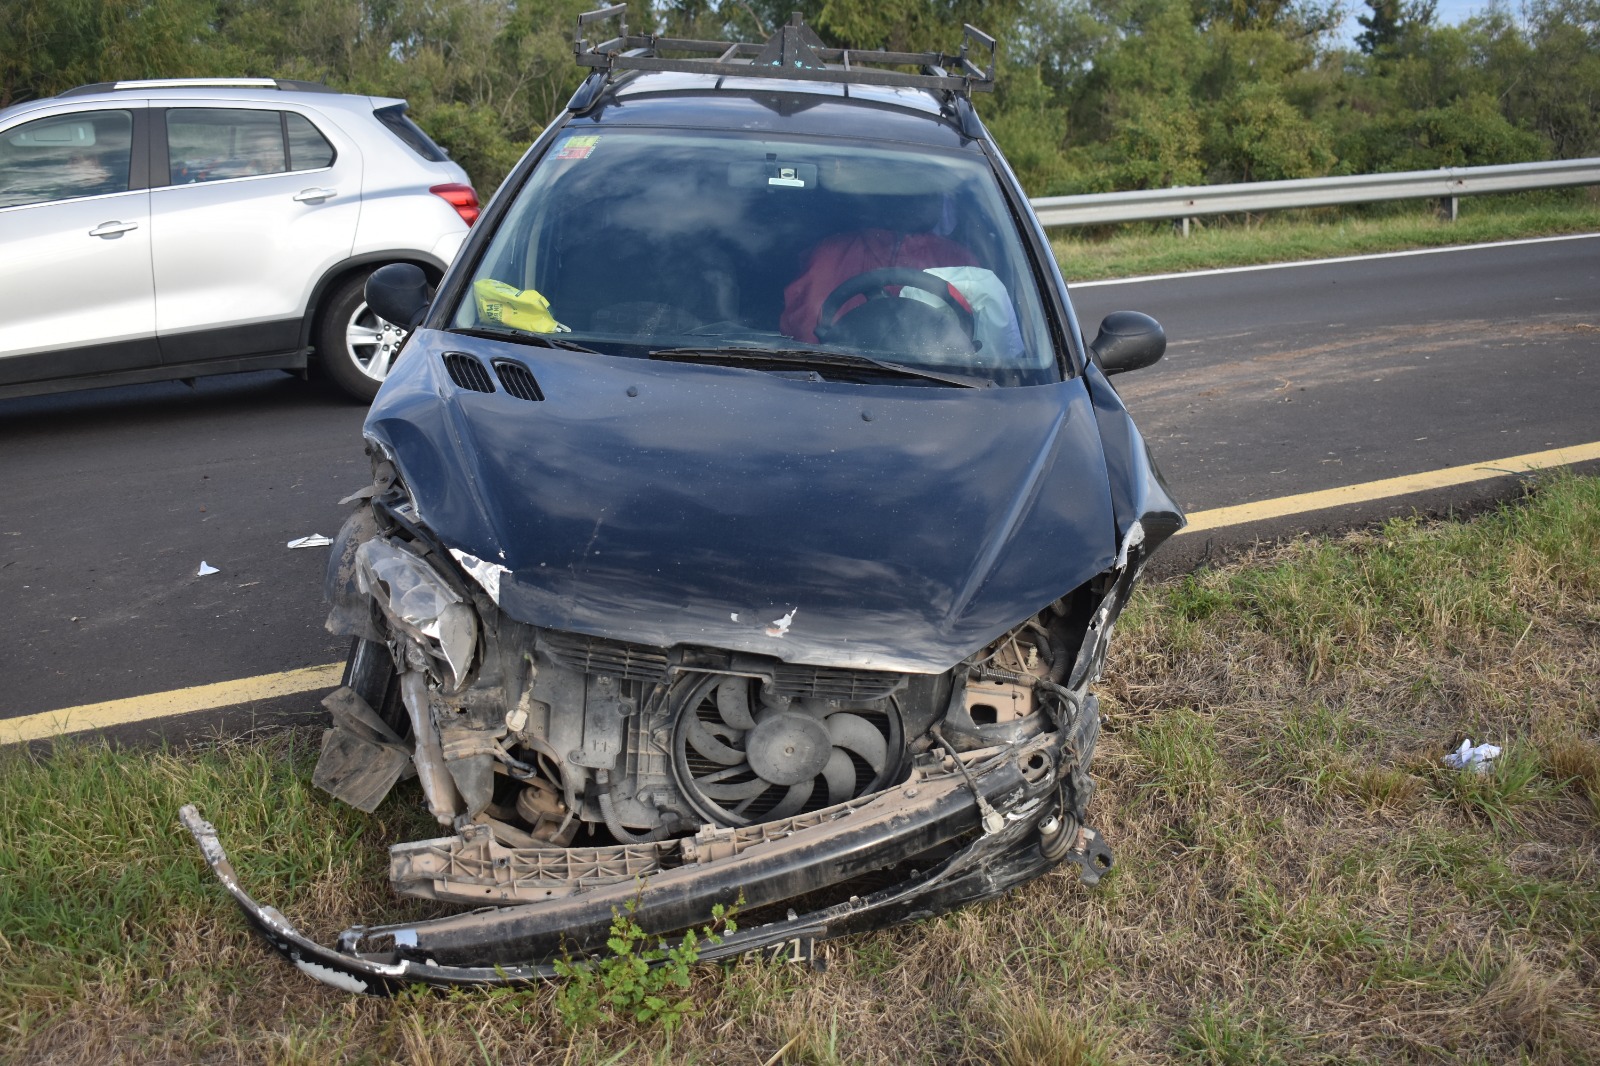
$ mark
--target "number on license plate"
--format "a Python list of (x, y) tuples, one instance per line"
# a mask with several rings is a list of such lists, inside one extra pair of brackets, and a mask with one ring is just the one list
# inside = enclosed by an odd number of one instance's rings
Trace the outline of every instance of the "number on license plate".
[(816, 965), (818, 961), (816, 950), (816, 939), (810, 935), (791, 938), (772, 944), (752, 949), (741, 954), (739, 959), (769, 963), (784, 963), (810, 965)]

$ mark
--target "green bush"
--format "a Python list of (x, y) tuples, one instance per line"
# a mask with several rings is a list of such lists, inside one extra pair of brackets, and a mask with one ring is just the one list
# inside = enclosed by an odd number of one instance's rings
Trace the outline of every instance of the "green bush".
[(677, 943), (669, 946), (660, 938), (648, 936), (633, 917), (638, 899), (630, 900), (624, 911), (615, 911), (607, 943), (610, 954), (591, 960), (559, 960), (554, 965), (564, 982), (556, 996), (556, 1008), (564, 1024), (573, 1031), (591, 1027), (607, 1016), (660, 1027), (669, 1033), (698, 1012), (691, 997), (683, 995), (690, 987), (690, 970), (699, 959), (700, 944), (719, 944), (723, 935), (737, 931), (734, 915), (741, 898), (732, 906), (717, 904), (712, 907), (711, 922), (697, 932), (690, 928)]
[[(706, 37), (760, 40), (797, 7), (827, 43), (869, 48), (954, 49), (965, 21), (981, 26), (1001, 40), (998, 92), (980, 95), (977, 105), (1032, 195), (1491, 163), (1600, 153), (1600, 0), (1531, 0), (1522, 22), (1496, 8), (1459, 26), (1437, 26), (1427, 3), (1369, 0), (1363, 51), (1352, 50), (1336, 36), (1335, 5), (1319, 0), (933, 0), (666, 0), (629, 11), (633, 32), (660, 29)], [(0, 8), (0, 107), (88, 82), (137, 77), (249, 75), (315, 79), (339, 89), (408, 99), (419, 120), (466, 167), (482, 194), (491, 193), (536, 135), (561, 109), (586, 72), (571, 60), (575, 17), (598, 0), (7, 0)]]

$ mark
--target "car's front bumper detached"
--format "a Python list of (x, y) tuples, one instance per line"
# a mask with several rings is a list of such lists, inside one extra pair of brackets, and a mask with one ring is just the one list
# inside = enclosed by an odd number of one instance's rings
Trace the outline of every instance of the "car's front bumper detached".
[[(350, 928), (330, 948), (307, 938), (276, 909), (258, 902), (242, 888), (213, 827), (190, 805), (180, 814), (210, 866), (259, 932), (303, 972), (337, 988), (372, 993), (389, 993), (410, 982), (443, 985), (524, 983), (554, 976), (554, 962), (602, 951), (614, 914), (631, 905), (634, 919), (648, 933), (666, 936), (707, 922), (715, 904), (735, 905), (756, 920), (792, 901), (815, 900), (814, 909), (742, 928), (699, 951), (702, 960), (728, 959), (929, 916), (997, 895), (1063, 861), (1077, 862), (1090, 882), (1111, 866), (1111, 854), (1098, 834), (1066, 818), (1074, 837), (1060, 848), (1040, 839), (1060, 830), (1061, 771), (1071, 775), (1074, 756), (1055, 733), (954, 758), (925, 756), (909, 779), (893, 788), (796, 819), (736, 829), (710, 829), (680, 841), (632, 846), (636, 856), (612, 848), (576, 874), (569, 855), (558, 873), (537, 867), (538, 855), (504, 853), (477, 867), (443, 850), (448, 841), (397, 847), (393, 861), (419, 878), (469, 870), (491, 902), (511, 890), (548, 896), (543, 901), (487, 908), (416, 923)], [(642, 862), (653, 872), (630, 877)]]

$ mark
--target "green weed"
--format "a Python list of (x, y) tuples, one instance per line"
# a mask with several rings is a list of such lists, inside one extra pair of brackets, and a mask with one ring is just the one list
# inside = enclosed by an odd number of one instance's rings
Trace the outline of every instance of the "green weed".
[(1224, 1007), (1207, 1005), (1194, 1016), (1175, 1042), (1175, 1049), (1180, 1060), (1214, 1066), (1269, 1066), (1287, 1061), (1280, 1046), (1284, 1039), (1282, 1026), (1259, 1015), (1246, 1015)]
[(556, 994), (556, 1008), (564, 1024), (571, 1030), (588, 1028), (609, 1015), (648, 1025), (658, 1025), (669, 1034), (698, 1012), (691, 997), (678, 995), (690, 987), (692, 967), (698, 962), (701, 942), (713, 945), (738, 928), (733, 917), (742, 898), (731, 906), (718, 903), (712, 909), (711, 922), (697, 931), (690, 929), (670, 947), (662, 938), (647, 935), (633, 917), (638, 897), (614, 913), (607, 944), (610, 954), (593, 960), (557, 960), (555, 970), (564, 983)]
[(1224, 769), (1218, 755), (1214, 724), (1207, 718), (1187, 708), (1177, 708), (1152, 721), (1138, 723), (1129, 730), (1127, 736), (1143, 758), (1147, 771), (1141, 784), (1168, 806), (1181, 807), (1203, 805), (1218, 794)]

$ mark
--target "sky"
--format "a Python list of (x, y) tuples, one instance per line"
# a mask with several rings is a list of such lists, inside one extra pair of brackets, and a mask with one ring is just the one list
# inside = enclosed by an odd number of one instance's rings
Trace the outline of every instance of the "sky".
[(1439, 0), (1436, 13), (1436, 21), (1445, 24), (1456, 24), (1479, 12), (1488, 5), (1482, 0)]
[[(1488, 0), (1438, 0), (1435, 17), (1436, 24), (1454, 25), (1482, 12), (1488, 5)], [(1356, 35), (1362, 31), (1356, 20), (1357, 15), (1367, 13), (1367, 7), (1361, 0), (1351, 0), (1347, 5), (1348, 13), (1339, 38), (1346, 42), (1353, 42)]]

